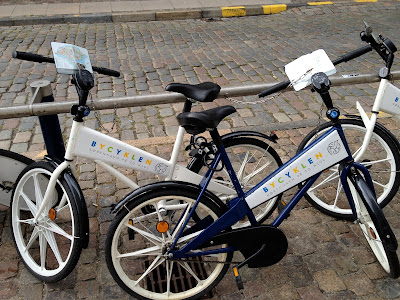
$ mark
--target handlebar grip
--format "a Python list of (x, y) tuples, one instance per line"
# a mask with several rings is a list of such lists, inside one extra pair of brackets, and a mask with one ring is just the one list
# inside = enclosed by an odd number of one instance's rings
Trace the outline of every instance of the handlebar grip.
[(54, 59), (37, 54), (29, 53), (30, 52), (13, 51), (12, 56), (13, 58), (17, 58), (23, 60), (29, 61), (42, 63), (43, 62), (54, 63)]
[(340, 64), (340, 63), (349, 61), (353, 59), (363, 55), (373, 50), (374, 49), (370, 46), (372, 45), (367, 45), (360, 48), (350, 52), (335, 60), (333, 62), (334, 65)]
[[(54, 58), (47, 57), (37, 54), (27, 52), (17, 51), (13, 51), (12, 56), (14, 58), (29, 61), (41, 63), (44, 62), (51, 63), (55, 63)], [(121, 76), (120, 75), (120, 72), (106, 68), (100, 67), (92, 66), (93, 71), (106, 75), (117, 77)]]
[(92, 67), (93, 71), (94, 71), (101, 74), (117, 77), (120, 77), (120, 72), (111, 69), (100, 67), (96, 67), (94, 66)]
[(279, 83), (273, 86), (266, 89), (260, 93), (259, 92), (258, 97), (264, 97), (266, 96), (274, 93), (284, 89), (288, 87), (290, 83), (290, 81), (288, 80)]

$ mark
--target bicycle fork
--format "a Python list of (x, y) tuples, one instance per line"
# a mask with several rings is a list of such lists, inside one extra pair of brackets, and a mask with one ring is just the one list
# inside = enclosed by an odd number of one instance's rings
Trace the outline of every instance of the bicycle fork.
[[(51, 176), (44, 196), (43, 197), (36, 215), (33, 220), (34, 224), (37, 224), (39, 217), (43, 212), (53, 195), (54, 189), (55, 189), (58, 178), (64, 170), (68, 167), (70, 163), (67, 161), (65, 161), (59, 165), (54, 171)], [(35, 185), (36, 197), (40, 199), (41, 197), (42, 196), (37, 193), (41, 193), (39, 191), (38, 183), (35, 179)], [(65, 197), (63, 197), (62, 202), (65, 201)]]

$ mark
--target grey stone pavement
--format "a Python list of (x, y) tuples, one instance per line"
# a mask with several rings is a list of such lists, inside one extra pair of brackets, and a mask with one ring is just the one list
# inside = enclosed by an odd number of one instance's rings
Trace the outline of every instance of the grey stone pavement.
[[(284, 80), (283, 66), (299, 56), (323, 47), (332, 59), (363, 45), (358, 37), (363, 27), (362, 20), (368, 21), (376, 31), (390, 38), (400, 46), (400, 33), (399, 4), (383, 5), (378, 4), (349, 5), (292, 9), (275, 15), (216, 19), (211, 22), (202, 19), (192, 20), (82, 24), (50, 24), (0, 27), (0, 106), (4, 107), (29, 103), (29, 84), (39, 78), (52, 81), (56, 101), (72, 100), (77, 98), (68, 76), (56, 74), (54, 66), (20, 61), (11, 58), (12, 50), (29, 51), (50, 56), (50, 41), (71, 43), (88, 48), (93, 64), (122, 70), (122, 78), (97, 76), (92, 98), (145, 94), (161, 92), (168, 83), (213, 81), (223, 86), (230, 86)], [(213, 299), (400, 299), (400, 281), (387, 278), (367, 246), (356, 225), (323, 215), (302, 200), (281, 227), (289, 238), (289, 252), (281, 262), (269, 268), (257, 269), (242, 268), (245, 291), (239, 292), (230, 271), (215, 289)], [(83, 250), (79, 263), (70, 276), (56, 284), (45, 284), (32, 277), (20, 261), (13, 245), (9, 222), (9, 213), (4, 207), (0, 213), (0, 299), (74, 299), (78, 298), (126, 299), (130, 298), (113, 281), (106, 267), (103, 250), (105, 234), (112, 217), (108, 207), (128, 193), (129, 189), (89, 161), (78, 159), (77, 164), (80, 183), (87, 201), (90, 220), (90, 248)], [(300, 141), (311, 128), (298, 126), (305, 123), (317, 124), (320, 107), (315, 95), (306, 90), (298, 93), (288, 92), (266, 103), (250, 104), (233, 104), (239, 112), (221, 123), (221, 129), (229, 130), (252, 129), (266, 132), (267, 128), (277, 127), (278, 144), (273, 146), (285, 162), (294, 153)], [(182, 104), (117, 109), (116, 126), (110, 135), (140, 145), (149, 152), (168, 158), (177, 129), (176, 114), (182, 109)], [(0, 147), (35, 157), (45, 149), (37, 117), (28, 118), (0, 120)], [(369, 109), (376, 93), (377, 83), (331, 88), (334, 101), (345, 113), (356, 113), (355, 101), (359, 101), (365, 109)], [(338, 67), (338, 74), (375, 73), (382, 65), (381, 59), (373, 53)], [(384, 211), (395, 233), (400, 237), (400, 199), (397, 195)], [(400, 139), (399, 123), (386, 114), (380, 120)], [(60, 118), (64, 138), (68, 136), (72, 119), (69, 114), (61, 114)], [(114, 110), (103, 110), (100, 115), (105, 126), (111, 128), (114, 117)], [(126, 172), (142, 185), (155, 180), (145, 174)], [(232, 103), (226, 99), (219, 99), (213, 103), (195, 106), (199, 110)], [(254, 95), (235, 99), (250, 102), (258, 100)], [(97, 126), (92, 113), (86, 122), (88, 126)], [(397, 57), (392, 70), (398, 70), (399, 62)], [(183, 164), (187, 159), (183, 151), (180, 160)]]
[(72, 23), (126, 22), (137, 21), (184, 19), (212, 18), (251, 15), (270, 14), (293, 8), (320, 5), (332, 7), (345, 5), (364, 4), (384, 6), (394, 6), (399, 0), (345, 0), (333, 0), (329, 1), (317, 0), (312, 2), (303, 0), (133, 0), (127, 1), (111, 0), (107, 1), (101, 0), (68, 0), (64, 1), (54, 0), (0, 0), (0, 26), (6, 26), (36, 24)]

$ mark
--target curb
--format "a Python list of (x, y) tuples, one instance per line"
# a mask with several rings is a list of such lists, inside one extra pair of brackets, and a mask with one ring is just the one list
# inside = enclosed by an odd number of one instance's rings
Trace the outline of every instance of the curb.
[(254, 5), (242, 6), (219, 7), (196, 9), (171, 10), (151, 11), (144, 11), (128, 13), (102, 13), (75, 15), (41, 16), (32, 16), (9, 18), (0, 18), (0, 26), (36, 25), (43, 24), (57, 24), (70, 23), (74, 24), (83, 23), (109, 23), (147, 21), (157, 21), (210, 18), (224, 18), (276, 14), (294, 8), (323, 6), (356, 5), (382, 3), (389, 4), (400, 5), (398, 1), (374, 0), (353, 0), (344, 2), (334, 2), (329, 1), (323, 2), (311, 2), (295, 4)]

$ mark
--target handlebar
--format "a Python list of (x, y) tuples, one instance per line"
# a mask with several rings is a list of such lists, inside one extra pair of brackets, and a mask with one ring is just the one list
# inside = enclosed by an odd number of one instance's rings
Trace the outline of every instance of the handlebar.
[[(43, 62), (50, 63), (55, 63), (54, 58), (48, 57), (41, 55), (28, 52), (14, 51), (13, 50), (12, 57), (15, 58), (28, 61), (29, 61), (41, 63)], [(111, 69), (100, 67), (92, 66), (93, 71), (94, 71), (101, 74), (106, 75), (117, 77), (121, 76), (120, 75), (120, 72)]]
[[(333, 65), (337, 65), (343, 62), (346, 62), (356, 58), (365, 54), (373, 50), (373, 46), (367, 45), (360, 48), (350, 52), (337, 59), (333, 61)], [(286, 80), (266, 89), (257, 95), (261, 98), (274, 93), (275, 93), (288, 87), (290, 83), (290, 80)]]
[[(350, 52), (337, 59), (333, 61), (333, 65), (337, 65), (343, 62), (346, 62), (361, 56), (373, 50), (374, 49), (376, 48), (370, 45), (367, 45), (360, 48)], [(273, 86), (266, 89), (257, 95), (261, 98), (274, 93), (275, 93), (288, 87), (290, 83), (289, 79), (288, 81), (283, 81)]]

